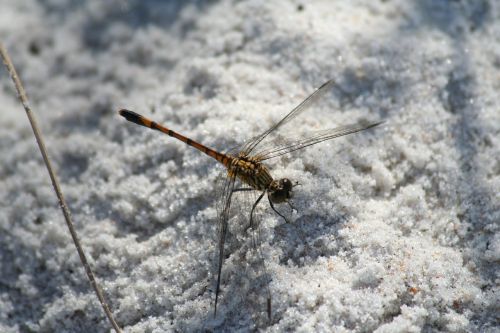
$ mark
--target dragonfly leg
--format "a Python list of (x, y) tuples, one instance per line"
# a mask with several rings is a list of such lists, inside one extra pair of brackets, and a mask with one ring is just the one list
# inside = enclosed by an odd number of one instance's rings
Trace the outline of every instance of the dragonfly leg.
[(274, 212), (284, 219), (286, 223), (290, 223), (289, 222), (284, 215), (279, 212), (275, 209), (274, 205), (271, 200), (269, 196), (268, 195), (268, 200), (270, 204), (270, 205)]
[(244, 230), (248, 230), (249, 228), (253, 228), (253, 214), (256, 207), (263, 197), (266, 192), (267, 191), (263, 191), (256, 201), (253, 205), (250, 214), (250, 221), (249, 226)]
[(292, 214), (294, 210), (295, 211), (298, 212), (298, 211), (293, 205), (291, 202), (292, 201), (286, 201), (290, 208), (291, 208)]

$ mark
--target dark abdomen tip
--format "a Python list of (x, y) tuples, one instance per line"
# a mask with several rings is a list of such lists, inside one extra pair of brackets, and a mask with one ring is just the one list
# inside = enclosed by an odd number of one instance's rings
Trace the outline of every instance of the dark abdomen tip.
[(121, 109), (120, 111), (119, 109), (119, 114), (128, 120), (133, 122), (137, 122), (141, 117), (140, 115), (132, 111), (125, 109)]
[(121, 109), (120, 111), (119, 109), (119, 114), (129, 121), (140, 125), (148, 127), (145, 123), (144, 120), (144, 118), (140, 115), (132, 111), (125, 109)]

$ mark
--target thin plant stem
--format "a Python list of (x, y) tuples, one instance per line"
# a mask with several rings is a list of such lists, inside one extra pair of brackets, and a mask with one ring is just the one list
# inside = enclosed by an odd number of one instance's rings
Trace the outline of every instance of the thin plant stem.
[(55, 191), (68, 228), (80, 258), (81, 262), (85, 269), (88, 278), (100, 302), (103, 309), (111, 324), (116, 332), (123, 332), (116, 322), (100, 288), (97, 282), (83, 250), (72, 221), (70, 212), (64, 198), (56, 175), (51, 165), (43, 139), (34, 115), (29, 105), (28, 99), (25, 91), (12, 62), (6, 50), (0, 42), (0, 55), (6, 68), (12, 79), (18, 93), (18, 96), (25, 110), (33, 131), (53, 186)]

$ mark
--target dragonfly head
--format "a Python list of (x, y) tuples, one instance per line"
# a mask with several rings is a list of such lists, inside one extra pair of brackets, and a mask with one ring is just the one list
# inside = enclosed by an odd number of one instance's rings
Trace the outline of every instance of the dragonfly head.
[(268, 191), (269, 199), (274, 203), (282, 203), (287, 201), (291, 198), (292, 194), (293, 185), (291, 181), (287, 178), (283, 178), (278, 180), (274, 180), (269, 187)]

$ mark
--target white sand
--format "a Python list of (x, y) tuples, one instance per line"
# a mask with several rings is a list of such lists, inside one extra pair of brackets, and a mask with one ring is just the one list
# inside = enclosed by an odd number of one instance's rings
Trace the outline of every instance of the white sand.
[[(0, 5), (0, 38), (11, 53), (36, 112), (87, 254), (118, 321), (129, 332), (197, 331), (402, 332), (499, 332), (500, 196), (500, 7), (498, 1), (314, 1), (216, 1), (201, 5), (179, 1), (127, 1), (3, 0)], [(0, 79), (0, 332), (108, 332), (109, 325), (87, 281), (61, 215), (25, 115), (17, 101), (10, 80), (2, 68)], [(330, 77), (339, 83), (324, 105), (294, 123), (298, 133), (365, 120), (387, 119), (383, 127), (318, 145), (294, 155), (269, 161), (274, 175), (300, 181), (295, 193), (293, 223), (286, 224), (264, 203), (261, 208), (262, 251), (267, 270), (265, 274), (244, 227), (248, 220), (236, 219), (228, 242), (218, 316), (213, 318), (216, 221), (214, 182), (220, 169), (213, 160), (175, 140), (127, 122), (115, 113), (121, 106), (136, 110), (214, 148), (225, 149), (263, 131)], [(268, 323), (265, 302), (267, 286), (272, 294), (273, 318)]]

